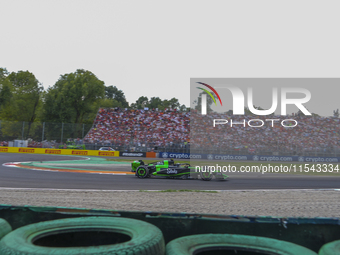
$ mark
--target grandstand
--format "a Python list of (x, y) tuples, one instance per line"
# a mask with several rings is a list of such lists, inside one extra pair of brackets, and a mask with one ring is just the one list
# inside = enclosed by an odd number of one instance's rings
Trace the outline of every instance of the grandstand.
[[(158, 151), (166, 151), (189, 152), (189, 149), (202, 153), (255, 154), (306, 155), (313, 156), (338, 156), (340, 152), (340, 131), (339, 118), (312, 116), (293, 116), (299, 124), (293, 128), (286, 128), (279, 125), (270, 126), (269, 121), (262, 128), (254, 128), (247, 126), (237, 125), (231, 128), (224, 125), (213, 126), (206, 123), (212, 123), (212, 119), (233, 119), (237, 121), (253, 119), (264, 119), (264, 116), (235, 116), (215, 113), (204, 116), (193, 112), (181, 112), (174, 110), (161, 111), (149, 110), (114, 109), (100, 109), (92, 127), (83, 140), (88, 146), (99, 145), (107, 145), (119, 149), (141, 151), (151, 150)], [(270, 116), (274, 119), (280, 119), (280, 116)]]
[(100, 109), (97, 115), (92, 128), (87, 134), (84, 139), (85, 144), (96, 144), (109, 145), (115, 148), (126, 148), (126, 150), (145, 150), (152, 149), (157, 150), (160, 148), (168, 147), (174, 149), (187, 149), (187, 143), (189, 140), (189, 130), (190, 116), (189, 112), (181, 112), (174, 110), (165, 111), (145, 110)]

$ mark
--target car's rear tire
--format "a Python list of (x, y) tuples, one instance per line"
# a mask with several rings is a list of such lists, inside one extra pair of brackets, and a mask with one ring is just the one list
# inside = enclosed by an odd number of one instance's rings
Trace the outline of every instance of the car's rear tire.
[(147, 167), (143, 166), (139, 166), (136, 170), (136, 176), (139, 178), (145, 178), (149, 177), (149, 171)]

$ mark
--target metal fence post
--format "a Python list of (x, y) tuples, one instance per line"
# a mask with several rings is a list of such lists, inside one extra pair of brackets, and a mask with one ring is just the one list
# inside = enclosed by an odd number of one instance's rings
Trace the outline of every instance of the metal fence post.
[(24, 130), (25, 122), (23, 121), (22, 134), (22, 140), (24, 140)]
[(82, 135), (82, 140), (84, 137), (84, 125), (86, 124), (83, 124)]
[(42, 135), (42, 143), (44, 140), (44, 132), (45, 126), (45, 122), (43, 122), (43, 126)]
[(64, 123), (62, 123), (61, 137), (61, 145), (63, 142), (63, 127)]

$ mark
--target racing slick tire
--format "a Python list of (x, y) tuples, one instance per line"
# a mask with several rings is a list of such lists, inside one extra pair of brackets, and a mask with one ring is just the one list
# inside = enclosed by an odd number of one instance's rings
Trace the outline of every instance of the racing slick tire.
[(205, 172), (200, 172), (200, 176), (203, 181), (208, 181), (212, 180), (213, 176), (209, 171)]
[(298, 254), (309, 255), (317, 255), (315, 252), (305, 247), (292, 243), (271, 238), (253, 236), (230, 234), (201, 234), (197, 235), (185, 236), (170, 241), (166, 246), (166, 255), (182, 255), (205, 254), (247, 254), (294, 255)]
[(155, 255), (164, 254), (165, 250), (164, 238), (160, 229), (152, 224), (139, 220), (120, 217), (79, 217), (46, 221), (28, 225), (18, 228), (5, 236), (0, 242), (0, 254), (13, 255), (44, 255), (48, 254), (59, 255), (84, 255), (112, 255), (130, 254), (133, 255)]
[(136, 176), (139, 178), (145, 178), (150, 177), (149, 173), (149, 169), (147, 167), (143, 166), (139, 166), (136, 170)]

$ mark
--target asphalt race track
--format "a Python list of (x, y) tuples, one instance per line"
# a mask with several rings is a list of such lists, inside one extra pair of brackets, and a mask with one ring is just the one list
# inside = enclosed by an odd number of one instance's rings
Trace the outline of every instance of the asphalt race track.
[(178, 189), (203, 190), (240, 190), (263, 189), (340, 189), (340, 173), (339, 177), (294, 175), (284, 174), (259, 174), (261, 173), (243, 174), (231, 173), (228, 181), (216, 181), (186, 180), (155, 178), (140, 179), (132, 175), (117, 175), (76, 173), (45, 171), (41, 171), (19, 168), (2, 166), (4, 163), (13, 162), (46, 161), (51, 161), (77, 159), (82, 159), (78, 157), (49, 155), (27, 154), (0, 153), (0, 187), (13, 188), (37, 188), (60, 189), (82, 189), (105, 190), (155, 190)]

